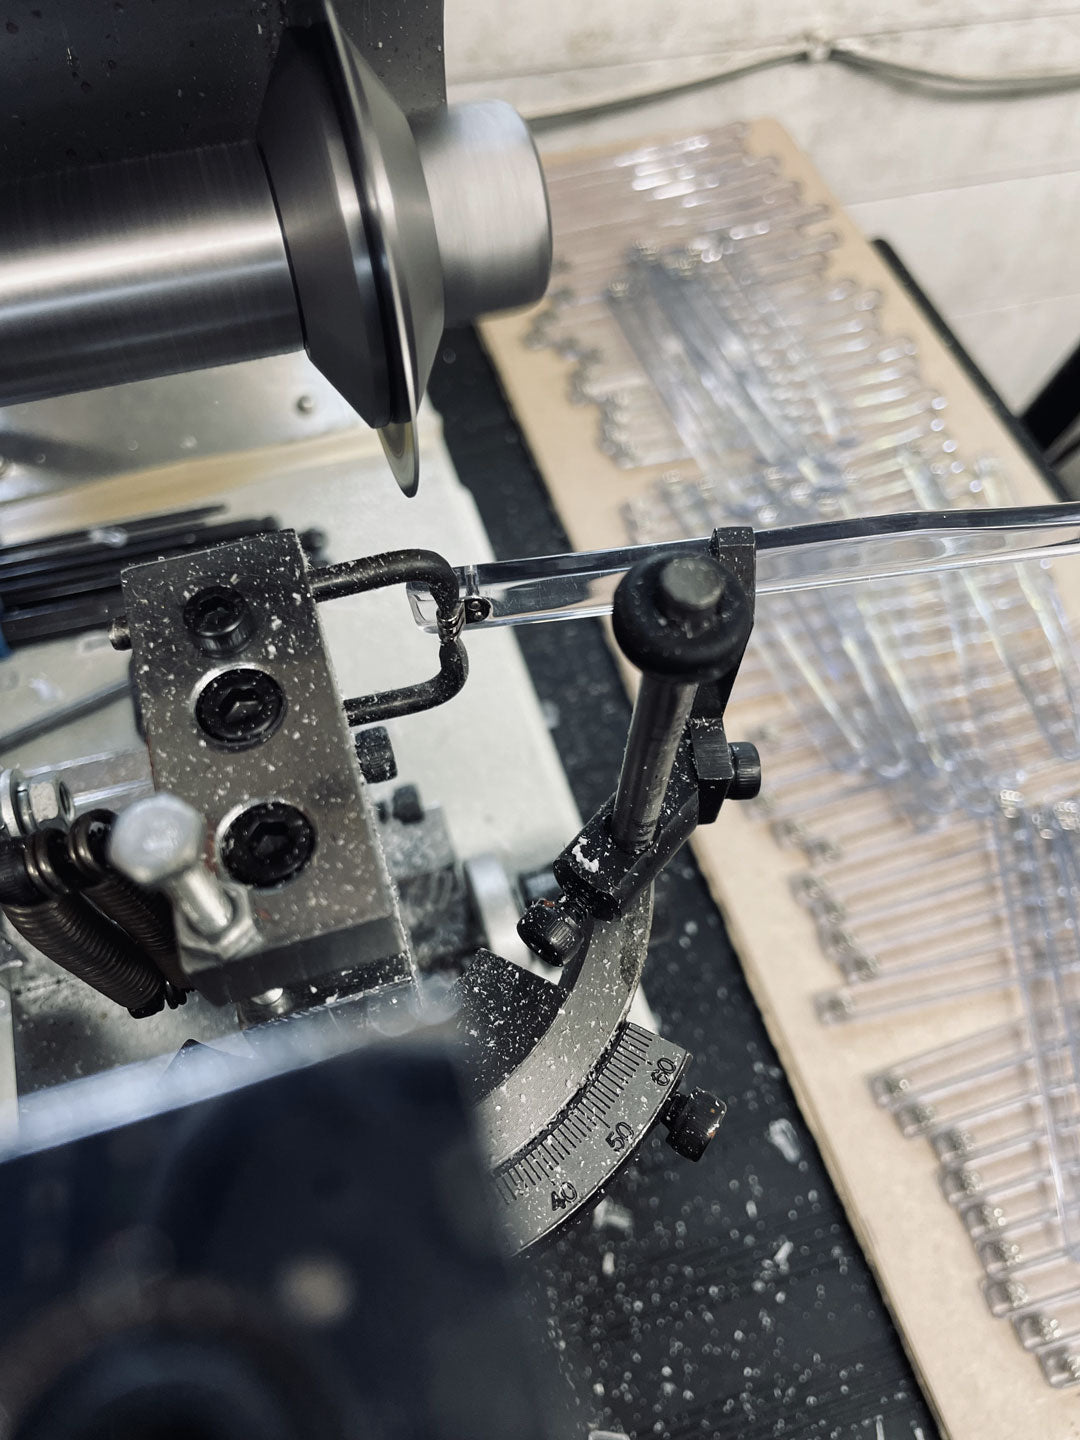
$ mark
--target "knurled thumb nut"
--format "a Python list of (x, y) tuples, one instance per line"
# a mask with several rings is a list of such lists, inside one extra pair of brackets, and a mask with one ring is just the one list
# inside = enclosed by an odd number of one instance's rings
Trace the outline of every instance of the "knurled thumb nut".
[(728, 798), (734, 800), (747, 800), (756, 798), (760, 793), (762, 781), (762, 769), (760, 755), (755, 745), (745, 741), (731, 742), (729, 748), (733, 771), (733, 776), (728, 789)]
[(538, 899), (532, 902), (518, 923), (517, 929), (520, 938), (538, 958), (551, 965), (564, 966), (576, 957), (589, 938), (590, 922), (585, 911), (564, 898), (558, 900)]
[(710, 1092), (699, 1087), (687, 1091), (679, 1090), (672, 1096), (662, 1120), (668, 1128), (667, 1143), (682, 1157), (695, 1161), (699, 1160), (715, 1137), (726, 1113), (726, 1104)]

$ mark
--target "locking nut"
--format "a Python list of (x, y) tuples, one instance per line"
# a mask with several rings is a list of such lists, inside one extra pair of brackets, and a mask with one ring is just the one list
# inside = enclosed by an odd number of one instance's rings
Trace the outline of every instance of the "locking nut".
[(72, 797), (65, 783), (52, 775), (28, 777), (16, 767), (0, 770), (0, 827), (10, 838), (27, 837), (45, 829), (66, 829), (74, 813)]
[(391, 798), (391, 813), (400, 823), (408, 825), (420, 823), (424, 817), (424, 808), (418, 788), (414, 785), (404, 785), (396, 788)]

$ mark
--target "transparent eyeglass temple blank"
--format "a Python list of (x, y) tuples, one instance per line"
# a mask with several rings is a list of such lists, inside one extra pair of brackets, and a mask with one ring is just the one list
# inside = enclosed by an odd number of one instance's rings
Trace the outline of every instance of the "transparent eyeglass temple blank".
[[(756, 531), (757, 595), (792, 593), (874, 580), (893, 579), (985, 565), (1030, 560), (1046, 561), (1080, 552), (1080, 502), (992, 509), (897, 513)], [(659, 554), (707, 553), (712, 536), (470, 565), (455, 569), (466, 604), (467, 630), (591, 617), (610, 613), (613, 593), (623, 575), (636, 561)], [(409, 586), (409, 597), (417, 625), (426, 630), (436, 630), (435, 604), (424, 587)]]

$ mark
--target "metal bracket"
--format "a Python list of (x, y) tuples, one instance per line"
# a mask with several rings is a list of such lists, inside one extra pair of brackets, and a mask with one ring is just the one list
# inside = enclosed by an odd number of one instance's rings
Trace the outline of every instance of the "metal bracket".
[[(636, 851), (619, 844), (612, 823), (616, 797), (608, 801), (586, 824), (553, 864), (554, 876), (564, 891), (597, 918), (609, 919), (622, 914), (686, 842), (697, 825), (715, 821), (726, 798), (752, 798), (760, 782), (759, 762), (753, 746), (728, 743), (723, 718), (750, 631), (744, 614), (742, 641), (721, 674), (698, 684), (693, 706), (677, 749), (654, 832), (648, 843)], [(742, 526), (715, 530), (710, 548), (714, 558), (721, 562), (740, 587), (752, 621), (755, 569), (754, 534)], [(665, 636), (660, 630), (653, 634), (647, 605), (642, 607), (640, 626), (644, 650), (664, 657)]]
[(436, 603), (439, 640), (439, 672), (426, 682), (343, 701), (347, 719), (351, 726), (366, 725), (432, 708), (453, 698), (462, 689), (468, 674), (468, 656), (460, 637), (465, 621), (465, 605), (459, 594), (457, 578), (447, 561), (434, 552), (417, 549), (401, 549), (310, 571), (308, 577), (314, 599), (319, 602), (403, 584), (421, 583), (429, 589)]

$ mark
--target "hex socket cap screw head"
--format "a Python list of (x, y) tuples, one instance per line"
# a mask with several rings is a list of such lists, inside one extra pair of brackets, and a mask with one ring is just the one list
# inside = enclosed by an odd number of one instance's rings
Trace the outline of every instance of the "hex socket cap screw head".
[(183, 617), (185, 626), (203, 653), (215, 657), (225, 657), (238, 654), (248, 645), (255, 632), (255, 618), (244, 595), (231, 585), (214, 585), (205, 587), (194, 594), (184, 606)]

